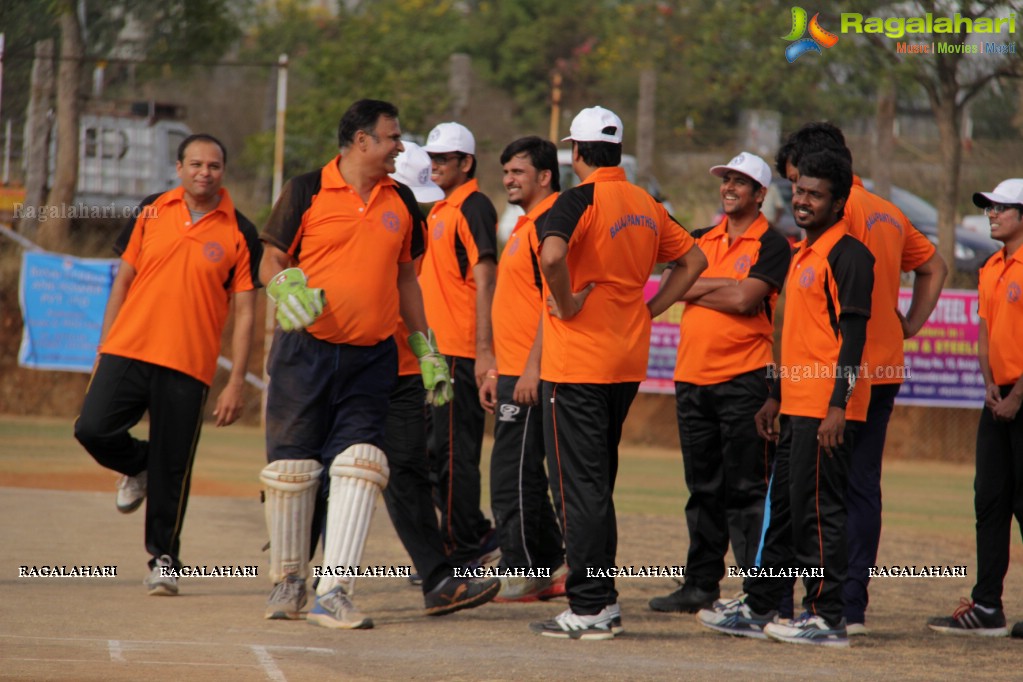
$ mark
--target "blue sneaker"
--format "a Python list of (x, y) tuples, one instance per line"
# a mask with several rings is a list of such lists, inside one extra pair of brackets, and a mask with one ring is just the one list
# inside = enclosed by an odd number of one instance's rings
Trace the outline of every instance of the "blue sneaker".
[(761, 639), (766, 639), (764, 632), (764, 627), (775, 621), (777, 617), (777, 611), (772, 610), (764, 614), (755, 613), (745, 602), (746, 594), (742, 598), (715, 602), (710, 609), (702, 609), (697, 614), (698, 622), (705, 627), (732, 636), (740, 636)]
[(770, 638), (787, 643), (804, 644), (838, 647), (849, 647), (849, 641), (844, 619), (836, 626), (831, 625), (822, 616), (815, 616), (804, 612), (800, 617), (788, 624), (776, 623), (771, 623), (765, 626), (763, 632)]

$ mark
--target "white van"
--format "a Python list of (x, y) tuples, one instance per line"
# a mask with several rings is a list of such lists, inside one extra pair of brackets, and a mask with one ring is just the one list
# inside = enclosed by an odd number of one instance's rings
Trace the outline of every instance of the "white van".
[[(147, 195), (164, 192), (177, 186), (179, 182), (176, 172), (177, 150), (181, 142), (192, 133), (189, 127), (179, 120), (158, 118), (150, 105), (143, 103), (133, 106), (132, 114), (99, 113), (84, 113), (80, 119), (79, 142), (79, 167), (75, 204), (88, 206), (135, 207)], [(56, 128), (51, 138), (49, 185), (53, 185), (56, 151)]]

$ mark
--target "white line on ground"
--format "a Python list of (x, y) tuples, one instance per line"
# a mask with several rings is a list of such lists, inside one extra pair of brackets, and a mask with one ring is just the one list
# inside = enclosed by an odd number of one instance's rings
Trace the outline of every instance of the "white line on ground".
[[(240, 643), (230, 643), (211, 641), (202, 641), (142, 640), (114, 640), (123, 648), (124, 644), (133, 645), (162, 645), (185, 646), (215, 646), (219, 647), (230, 646), (246, 647), (261, 646), (268, 650), (298, 651), (303, 652), (326, 654), (334, 654), (338, 652), (334, 649), (319, 647), (308, 647), (266, 644), (268, 645), (259, 645)], [(31, 640), (81, 642), (102, 642), (109, 645), (112, 640), (96, 638), (64, 637), (48, 637), (29, 635), (17, 635), (0, 633), (0, 638)]]
[[(222, 663), (189, 662), (183, 661), (165, 661), (133, 660), (132, 665), (155, 665), (178, 666), (212, 667), (249, 668), (256, 668), (260, 666), (250, 664)], [(94, 659), (46, 658), (9, 657), (0, 657), (2, 661), (36, 662), (59, 663), (83, 663), (102, 664), (106, 666), (107, 662)]]
[(273, 658), (264, 646), (250, 645), (249, 647), (253, 652), (258, 660), (268, 679), (274, 682), (287, 682), (286, 678), (282, 672), (277, 666)]
[(126, 661), (123, 655), (123, 650), (119, 641), (117, 640), (108, 640), (108, 648), (111, 661), (119, 663), (125, 663)]

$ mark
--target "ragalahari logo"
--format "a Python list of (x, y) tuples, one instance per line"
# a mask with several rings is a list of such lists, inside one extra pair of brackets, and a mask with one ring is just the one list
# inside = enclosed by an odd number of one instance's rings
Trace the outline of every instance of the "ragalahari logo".
[[(808, 13), (800, 7), (793, 7), (791, 11), (792, 17), (792, 28), (790, 34), (782, 39), (793, 43), (785, 49), (786, 60), (791, 64), (804, 54), (811, 51), (822, 55), (822, 48), (831, 48), (839, 41), (838, 36), (821, 27), (819, 21), (819, 13), (815, 14), (811, 20), (807, 21)], [(803, 37), (808, 30), (810, 38)]]

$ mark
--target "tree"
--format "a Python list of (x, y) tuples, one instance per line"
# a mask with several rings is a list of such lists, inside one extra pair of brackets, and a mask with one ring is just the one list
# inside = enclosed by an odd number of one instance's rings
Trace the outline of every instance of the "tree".
[[(144, 39), (140, 41), (141, 54), (150, 61), (172, 63), (187, 69), (192, 64), (219, 57), (241, 34), (234, 8), (244, 8), (248, 0), (180, 0), (163, 3), (153, 3), (146, 0), (114, 0), (90, 5), (84, 14), (86, 25), (81, 24), (77, 0), (63, 0), (23, 2), (18, 3), (18, 12), (29, 12), (34, 24), (59, 27), (61, 45), (57, 84), (57, 129), (55, 177), (47, 202), (51, 206), (69, 206), (73, 201), (77, 182), (82, 70), (85, 62), (108, 57), (126, 23), (134, 19), (143, 29)], [(51, 248), (61, 248), (66, 242), (71, 222), (64, 211), (58, 211), (59, 217), (40, 226), (40, 239)]]
[[(60, 61), (58, 69), (56, 94), (57, 102), (57, 148), (53, 185), (47, 198), (47, 205), (62, 207), (72, 205), (77, 184), (79, 159), (78, 146), (80, 103), (78, 88), (80, 81), (84, 48), (75, 0), (62, 0), (59, 4), (59, 22), (61, 37)], [(57, 218), (40, 223), (38, 234), (43, 247), (55, 250), (67, 243), (70, 229), (70, 221), (65, 211), (59, 211)]]
[[(341, 8), (337, 17), (330, 17), (294, 3), (282, 3), (276, 14), (261, 17), (245, 53), (263, 58), (287, 51), (290, 65), (285, 164), (285, 177), (290, 177), (326, 160), (337, 147), (337, 126), (341, 115), (351, 102), (365, 97), (388, 100), (398, 105), (403, 130), (423, 133), (448, 110), (448, 64), (450, 55), (463, 49), (466, 35), (464, 15), (453, 0), (379, 0), (349, 9)], [(269, 159), (272, 139), (262, 134), (247, 147), (247, 154)]]
[[(961, 136), (963, 113), (970, 102), (999, 79), (1023, 77), (1023, 64), (1017, 54), (988, 54), (982, 55), (946, 50), (947, 46), (978, 43), (964, 35), (945, 33), (919, 34), (912, 36), (912, 42), (931, 43), (938, 53), (924, 56), (900, 54), (897, 50), (898, 41), (876, 33), (863, 35), (886, 55), (889, 67), (907, 76), (925, 91), (939, 134), (939, 145), (942, 163), (936, 204), (939, 212), (938, 236), (940, 254), (954, 270), (955, 219), (963, 148)], [(1011, 2), (984, 0), (965, 2), (942, 2), (938, 0), (918, 0), (911, 3), (885, 3), (879, 7), (877, 3), (860, 3), (865, 16), (922, 17), (928, 12), (934, 17), (951, 17), (956, 14), (966, 19), (1007, 17), (1010, 12), (1016, 12), (1018, 22), (1023, 4), (1017, 0)], [(973, 34), (981, 39), (998, 40), (990, 35)]]

